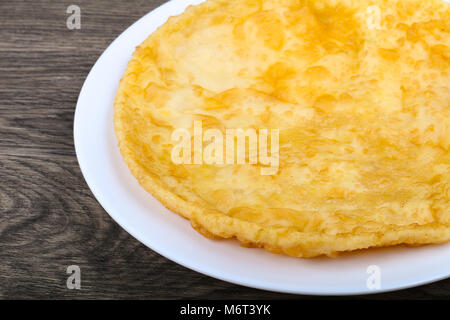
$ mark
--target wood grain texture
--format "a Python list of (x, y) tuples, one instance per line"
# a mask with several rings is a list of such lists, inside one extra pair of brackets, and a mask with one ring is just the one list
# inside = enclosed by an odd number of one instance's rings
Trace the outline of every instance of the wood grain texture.
[[(274, 293), (256, 290), (230, 284), (193, 272), (166, 259), (139, 243), (116, 224), (98, 204), (86, 184), (79, 169), (73, 146), (73, 116), (78, 95), (85, 78), (98, 57), (113, 39), (140, 17), (164, 2), (160, 0), (99, 0), (95, 1), (81, 0), (60, 1), (46, 0), (19, 0), (15, 1), (0, 1), (0, 229), (0, 298), (38, 298), (45, 299), (84, 298), (91, 299), (130, 298), (145, 299), (183, 298), (304, 299), (309, 297)], [(450, 298), (450, 279), (417, 288), (379, 295), (356, 297), (360, 299)], [(82, 290), (68, 290), (66, 286), (66, 268), (70, 265), (80, 265), (82, 274)], [(67, 30), (66, 25), (66, 9), (71, 3), (81, 7), (82, 30)]]

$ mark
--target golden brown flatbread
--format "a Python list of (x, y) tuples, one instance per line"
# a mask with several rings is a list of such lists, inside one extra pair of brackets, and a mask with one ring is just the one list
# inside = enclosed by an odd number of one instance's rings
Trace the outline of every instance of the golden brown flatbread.
[[(210, 238), (236, 238), (245, 244), (298, 257), (333, 256), (340, 252), (372, 247), (411, 244), (441, 243), (450, 240), (450, 66), (450, 5), (440, 0), (321, 0), (314, 1), (288, 0), (210, 0), (200, 5), (189, 7), (183, 14), (171, 18), (137, 48), (120, 83), (114, 106), (114, 124), (121, 152), (130, 170), (144, 188), (170, 209), (188, 219), (197, 230)], [(261, 175), (262, 164), (175, 164), (170, 157), (176, 142), (171, 137), (175, 129), (184, 128), (192, 132), (195, 121), (202, 121), (203, 130), (214, 128), (222, 131), (234, 128), (279, 129), (279, 167), (274, 175)]]

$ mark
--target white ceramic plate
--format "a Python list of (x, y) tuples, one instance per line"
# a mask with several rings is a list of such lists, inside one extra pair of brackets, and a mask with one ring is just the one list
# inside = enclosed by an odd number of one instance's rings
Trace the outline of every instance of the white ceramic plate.
[[(237, 241), (215, 241), (207, 239), (192, 229), (188, 221), (171, 212), (141, 188), (124, 163), (118, 149), (113, 126), (113, 103), (118, 83), (135, 48), (170, 16), (182, 13), (188, 5), (203, 2), (200, 0), (173, 0), (156, 9), (135, 23), (114, 41), (101, 56), (90, 72), (81, 91), (76, 109), (74, 125), (74, 135), (77, 157), (84, 176), (96, 198), (113, 219), (132, 235), (150, 248), (171, 260), (191, 269), (213, 277), (241, 285), (280, 292), (321, 295), (336, 295), (359, 294), (388, 291), (415, 286), (450, 277), (450, 244), (408, 248), (392, 248), (367, 251), (344, 255), (338, 258), (298, 259), (269, 253), (261, 249), (252, 249), (240, 247)], [(379, 270), (381, 288), (369, 289), (366, 282), (371, 275), (367, 267), (375, 265), (375, 278)]]

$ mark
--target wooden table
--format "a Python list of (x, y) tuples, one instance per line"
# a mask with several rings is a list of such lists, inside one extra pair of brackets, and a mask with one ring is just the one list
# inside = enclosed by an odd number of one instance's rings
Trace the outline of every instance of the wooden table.
[[(0, 236), (0, 298), (150, 298), (154, 299), (173, 298), (242, 298), (265, 299), (272, 298), (303, 299), (308, 297), (266, 292), (230, 284), (202, 275), (171, 262), (138, 242), (114, 222), (96, 201), (82, 177), (75, 154), (73, 142), (73, 116), (78, 95), (86, 76), (98, 57), (117, 36), (136, 20), (165, 1), (159, 0), (98, 0), (94, 1), (82, 0), (17, 0), (13, 1), (0, 1)], [(450, 279), (436, 283), (404, 291), (370, 296), (377, 299), (408, 298), (450, 298)], [(81, 269), (81, 290), (69, 290), (66, 286), (66, 267), (77, 264)], [(69, 30), (66, 25), (67, 6), (77, 4), (81, 10), (81, 30)]]

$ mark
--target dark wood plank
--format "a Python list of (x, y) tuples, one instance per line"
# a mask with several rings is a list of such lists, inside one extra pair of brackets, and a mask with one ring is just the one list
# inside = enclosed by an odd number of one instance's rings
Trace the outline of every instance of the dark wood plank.
[[(222, 282), (186, 269), (160, 256), (138, 242), (118, 226), (97, 203), (83, 179), (76, 160), (73, 143), (72, 126), (75, 105), (83, 81), (98, 57), (113, 39), (140, 17), (161, 4), (164, 0), (105, 0), (87, 1), (20, 0), (0, 2), (0, 245), (0, 298), (154, 298), (244, 298), (263, 299), (274, 298), (303, 299), (308, 297), (273, 293), (251, 289)], [(376, 299), (429, 298), (450, 298), (450, 279), (410, 290), (371, 296)], [(66, 28), (66, 8), (71, 4), (79, 4), (82, 14), (82, 29), (71, 31)], [(82, 274), (82, 289), (78, 291), (66, 289), (66, 268), (70, 265), (80, 265)]]

